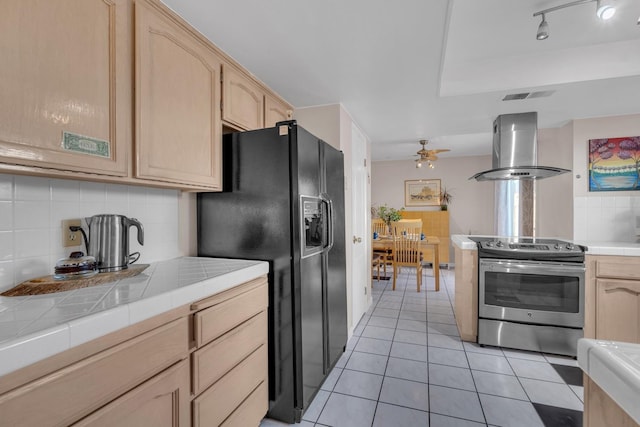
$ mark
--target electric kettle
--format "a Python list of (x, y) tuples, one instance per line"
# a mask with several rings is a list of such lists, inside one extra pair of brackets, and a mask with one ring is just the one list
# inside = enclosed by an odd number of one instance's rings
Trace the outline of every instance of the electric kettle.
[(141, 253), (135, 252), (129, 255), (129, 228), (134, 225), (137, 229), (137, 240), (143, 246), (144, 236), (143, 226), (137, 219), (115, 214), (100, 214), (85, 219), (89, 229), (89, 234), (88, 241), (85, 241), (87, 249), (88, 255), (95, 257), (97, 269), (101, 272), (109, 272), (127, 269), (129, 264), (133, 263), (139, 259)]

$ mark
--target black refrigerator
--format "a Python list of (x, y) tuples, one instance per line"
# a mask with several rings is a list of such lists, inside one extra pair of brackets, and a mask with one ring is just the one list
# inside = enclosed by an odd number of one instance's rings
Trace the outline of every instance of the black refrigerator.
[(269, 417), (290, 423), (299, 422), (322, 383), (345, 349), (347, 338), (347, 324), (344, 207), (344, 162), (342, 153), (291, 121), (277, 123), (276, 127), (225, 135), (223, 139), (223, 192), (198, 194), (198, 256), (265, 260), (269, 262)]

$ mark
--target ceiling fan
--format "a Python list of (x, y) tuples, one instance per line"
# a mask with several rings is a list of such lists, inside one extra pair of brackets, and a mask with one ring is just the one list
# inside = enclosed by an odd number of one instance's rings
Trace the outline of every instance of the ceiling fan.
[(423, 146), (416, 154), (421, 158), (415, 160), (416, 162), (416, 168), (421, 168), (424, 163), (428, 164), (429, 168), (434, 168), (433, 162), (437, 160), (438, 158), (437, 154), (443, 152), (451, 151), (448, 149), (439, 149), (427, 150), (425, 147), (429, 140), (420, 140), (419, 143)]

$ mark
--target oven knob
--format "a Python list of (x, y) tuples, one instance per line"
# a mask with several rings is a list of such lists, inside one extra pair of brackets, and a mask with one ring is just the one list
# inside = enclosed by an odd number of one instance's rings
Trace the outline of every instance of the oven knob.
[(561, 249), (561, 245), (558, 243), (557, 243), (554, 245), (554, 249), (559, 250)]
[(496, 244), (497, 247), (503, 247), (503, 243), (502, 241), (498, 241)]
[(574, 249), (574, 245), (570, 243), (567, 243), (566, 248), (568, 250), (572, 250)]
[(494, 242), (490, 241), (486, 243), (487, 247), (493, 247), (493, 243)]

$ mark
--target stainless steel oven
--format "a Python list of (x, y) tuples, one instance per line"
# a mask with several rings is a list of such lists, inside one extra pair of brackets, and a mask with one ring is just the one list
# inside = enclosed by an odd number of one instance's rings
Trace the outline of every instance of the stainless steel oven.
[(576, 356), (577, 340), (583, 336), (585, 280), (584, 248), (565, 242), (554, 240), (516, 239), (494, 239), (479, 243), (478, 343), (483, 344)]

